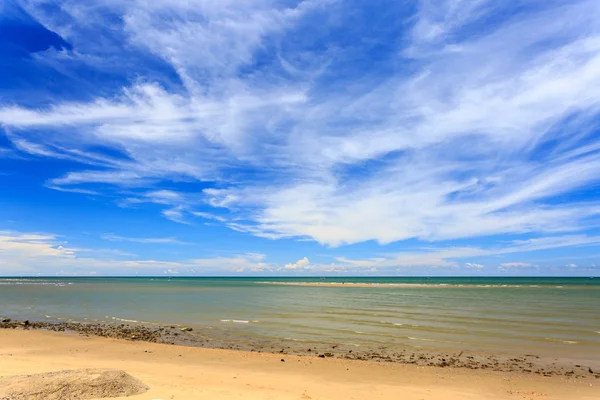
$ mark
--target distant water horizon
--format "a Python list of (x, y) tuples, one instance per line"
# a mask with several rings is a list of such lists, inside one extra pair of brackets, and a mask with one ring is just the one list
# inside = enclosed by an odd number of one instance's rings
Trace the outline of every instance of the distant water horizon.
[(307, 345), (311, 343), (343, 344), (368, 349), (386, 348), (440, 351), (467, 350), (498, 354), (535, 354), (547, 357), (578, 359), (600, 363), (600, 280), (595, 277), (266, 277), (163, 277), (0, 277), (0, 316), (18, 319), (54, 321), (98, 322), (183, 325), (205, 329), (228, 340), (286, 342)]
[(318, 279), (334, 280), (337, 279), (358, 279), (367, 281), (371, 280), (390, 279), (398, 280), (407, 279), (411, 280), (416, 279), (438, 279), (442, 280), (451, 279), (469, 280), (504, 279), (600, 279), (600, 275), (595, 276), (579, 275), (575, 276), (571, 275), (547, 275), (541, 276), (534, 275), (528, 276), (513, 275), (509, 276), (501, 275), (488, 276), (474, 275), (458, 275), (454, 276), (448, 275), (418, 275), (410, 276), (388, 275), (375, 276), (367, 275), (317, 275), (295, 276), (271, 275), (181, 275), (102, 275), (0, 275), (0, 279), (12, 279), (16, 278), (37, 279), (63, 279), (67, 278), (84, 279), (133, 279), (137, 278), (144, 279), (148, 278), (157, 279), (250, 279), (298, 280), (307, 279), (311, 280)]

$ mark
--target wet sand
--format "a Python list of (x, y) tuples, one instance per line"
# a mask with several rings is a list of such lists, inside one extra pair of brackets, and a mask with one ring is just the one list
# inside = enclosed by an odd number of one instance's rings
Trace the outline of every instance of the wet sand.
[(333, 358), (347, 360), (405, 364), (419, 366), (471, 370), (478, 370), (548, 377), (561, 376), (566, 378), (585, 379), (600, 384), (600, 357), (586, 360), (549, 358), (531, 354), (491, 354), (463, 351), (457, 352), (430, 352), (422, 350), (391, 348), (364, 348), (339, 344), (298, 343), (293, 341), (266, 339), (243, 336), (223, 336), (223, 332), (207, 328), (192, 328), (188, 326), (100, 323), (17, 321), (5, 318), (0, 320), (0, 329), (16, 331), (26, 331), (37, 330), (59, 332), (87, 337), (94, 336), (140, 342), (147, 342), (181, 346), (244, 351), (252, 353), (269, 353), (285, 356), (293, 355), (324, 359)]
[(199, 348), (90, 336), (80, 334), (16, 329), (0, 329), (0, 376), (20, 375), (65, 370), (81, 370), (91, 368), (103, 368), (123, 370), (149, 387), (148, 392), (130, 397), (136, 399), (370, 399), (442, 400), (474, 399), (559, 399), (588, 400), (600, 398), (600, 380), (592, 377), (578, 378), (559, 376), (544, 377), (539, 375), (459, 368), (428, 367), (395, 363), (381, 363), (331, 357), (327, 358)]

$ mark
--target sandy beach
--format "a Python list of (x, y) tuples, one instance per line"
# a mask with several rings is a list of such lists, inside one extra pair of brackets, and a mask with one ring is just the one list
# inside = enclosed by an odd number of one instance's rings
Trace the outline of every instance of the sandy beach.
[(123, 370), (149, 387), (147, 392), (128, 398), (143, 399), (402, 399), (412, 400), (489, 399), (600, 399), (600, 380), (593, 377), (580, 378), (550, 377), (503, 372), (446, 368), (313, 357), (197, 348), (95, 337), (82, 336), (75, 334), (39, 331), (0, 330), (0, 376), (6, 377), (66, 370), (97, 368)]

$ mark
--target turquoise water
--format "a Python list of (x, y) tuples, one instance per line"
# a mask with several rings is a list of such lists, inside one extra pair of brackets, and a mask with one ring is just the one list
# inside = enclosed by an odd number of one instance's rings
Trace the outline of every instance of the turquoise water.
[[(115, 321), (190, 325), (196, 327), (211, 327), (215, 332), (249, 339), (287, 340), (302, 343), (336, 343), (371, 348), (413, 348), (429, 350), (466, 350), (512, 354), (534, 354), (546, 356), (600, 361), (600, 279), (577, 278), (345, 278), (16, 278), (0, 278), (0, 315), (15, 318), (36, 320)], [(352, 283), (374, 284), (368, 287), (359, 286)], [(333, 288), (323, 284), (340, 283)]]

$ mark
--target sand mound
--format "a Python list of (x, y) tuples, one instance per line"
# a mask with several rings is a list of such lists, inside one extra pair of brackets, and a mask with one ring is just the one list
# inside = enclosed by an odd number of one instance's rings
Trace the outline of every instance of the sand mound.
[(81, 369), (29, 375), (0, 377), (0, 400), (56, 400), (71, 399), (75, 400), (94, 399), (131, 396), (146, 392), (149, 388), (139, 380), (120, 370), (98, 369)]

